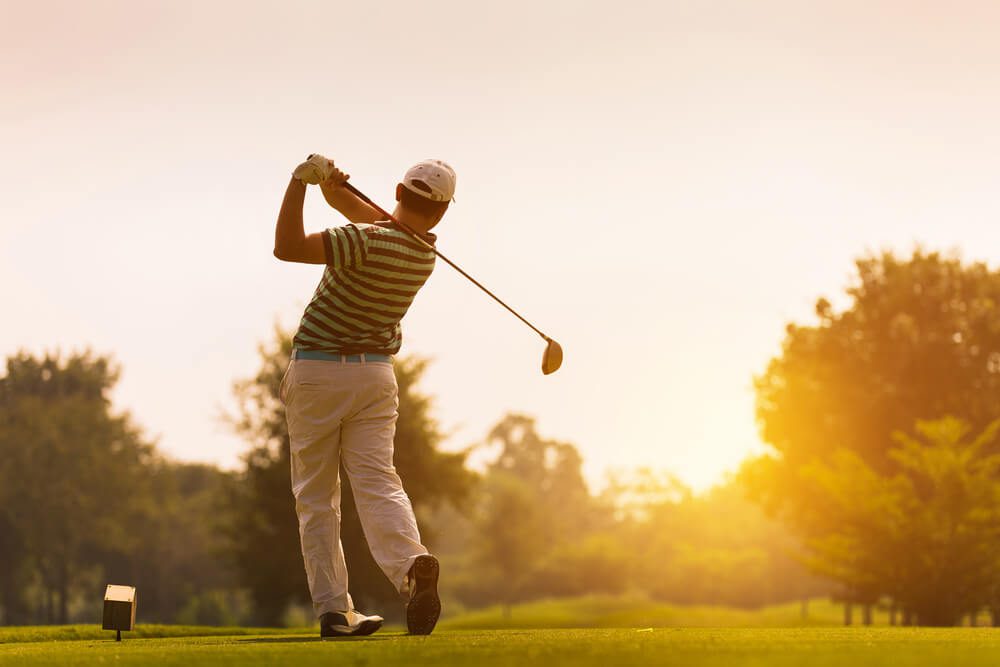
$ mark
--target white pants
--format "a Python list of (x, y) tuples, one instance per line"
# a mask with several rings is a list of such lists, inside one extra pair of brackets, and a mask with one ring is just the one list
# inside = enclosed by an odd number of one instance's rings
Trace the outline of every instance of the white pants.
[(428, 553), (420, 539), (412, 507), (393, 464), (393, 445), (398, 404), (398, 387), (391, 362), (346, 363), (333, 361), (292, 359), (281, 383), (280, 396), (284, 403), (290, 439), (291, 483), (296, 502), (304, 564), (316, 614), (354, 609), (348, 590), (348, 577), (340, 536), (340, 486), (339, 471), (341, 460), (350, 481), (363, 530), (375, 561), (397, 590), (403, 591), (405, 578), (416, 556)]

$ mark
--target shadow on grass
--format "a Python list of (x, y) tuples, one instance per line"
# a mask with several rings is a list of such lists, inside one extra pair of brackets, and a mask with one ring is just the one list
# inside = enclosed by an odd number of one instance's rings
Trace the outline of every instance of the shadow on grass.
[(348, 642), (381, 641), (385, 641), (393, 638), (388, 636), (378, 637), (367, 636), (357, 637), (339, 637), (325, 640), (315, 636), (310, 636), (306, 637), (263, 637), (240, 639), (236, 640), (237, 643), (260, 643), (264, 644), (279, 643), (286, 643), (327, 642), (331, 643)]

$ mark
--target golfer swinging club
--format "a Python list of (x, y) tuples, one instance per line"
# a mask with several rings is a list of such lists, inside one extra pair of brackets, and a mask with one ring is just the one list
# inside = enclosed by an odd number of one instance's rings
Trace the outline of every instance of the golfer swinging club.
[[(434, 253), (343, 186), (349, 177), (323, 156), (313, 155), (295, 169), (283, 200), (276, 227), (274, 255), (284, 261), (326, 265), (323, 274), (294, 337), (292, 358), (281, 384), (280, 396), (285, 406), (290, 445), (291, 477), (308, 585), (324, 638), (372, 634), (382, 626), (382, 617), (361, 615), (353, 606), (340, 536), (340, 463), (350, 479), (361, 524), (375, 561), (394, 586), (408, 599), (406, 614), (410, 634), (430, 634), (439, 618), (438, 560), (422, 545), (412, 507), (393, 465), (393, 445), (398, 404), (398, 389), (391, 359), (401, 346), (400, 321), (435, 266)], [(455, 171), (444, 162), (428, 159), (411, 167), (397, 186), (394, 218), (432, 245), (437, 238), (429, 231), (441, 220), (455, 192)], [(326, 201), (348, 219), (349, 224), (306, 236), (302, 214), (306, 184), (319, 184)]]

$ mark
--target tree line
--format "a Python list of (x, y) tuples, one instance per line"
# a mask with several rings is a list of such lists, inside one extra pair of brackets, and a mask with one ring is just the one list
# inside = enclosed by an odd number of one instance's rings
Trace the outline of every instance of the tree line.
[(216, 591), (238, 591), (237, 578), (219, 557), (228, 546), (222, 535), (233, 507), (222, 501), (237, 482), (232, 476), (207, 465), (173, 462), (161, 456), (128, 414), (113, 413), (108, 395), (120, 372), (107, 358), (79, 352), (64, 359), (52, 354), (38, 358), (21, 352), (7, 358), (6, 373), (0, 380), (0, 624), (65, 623), (84, 618), (95, 619), (105, 583), (131, 583), (141, 590), (143, 607), (153, 610), (154, 616), (191, 621), (224, 622), (231, 619), (205, 610), (233, 607), (233, 603), (210, 602)]
[[(108, 398), (120, 371), (109, 358), (86, 353), (10, 356), (0, 388), (0, 624), (96, 622), (105, 583), (136, 585), (143, 622), (276, 625), (311, 621), (288, 469), (288, 439), (278, 390), (291, 347), (290, 335), (279, 330), (260, 350), (260, 366), (254, 374), (233, 384), (238, 407), (228, 421), (248, 442), (241, 470), (227, 473), (209, 465), (172, 461), (161, 454), (128, 414), (115, 412)], [(564, 595), (641, 592), (652, 599), (751, 606), (786, 600), (825, 590), (793, 557), (794, 545), (786, 530), (745, 499), (737, 480), (698, 496), (670, 476), (641, 471), (619, 477), (600, 494), (591, 493), (581, 474), (582, 457), (573, 445), (540, 436), (534, 418), (516, 414), (505, 415), (477, 447), (491, 451), (492, 461), (484, 470), (472, 471), (466, 461), (473, 447), (457, 452), (443, 450), (444, 432), (433, 416), (433, 399), (418, 388), (427, 361), (402, 357), (395, 365), (400, 387), (400, 417), (397, 425), (396, 464), (413, 503), (424, 538), (445, 564), (442, 593), (453, 610)], [(356, 606), (399, 618), (403, 605), (369, 555), (346, 478), (343, 491), (343, 539)]]
[[(395, 457), (427, 543), (443, 560), (442, 593), (451, 609), (578, 595), (640, 593), (653, 600), (752, 607), (831, 593), (849, 605), (886, 605), (894, 622), (945, 626), (985, 611), (1000, 623), (1000, 303), (1000, 273), (980, 264), (918, 250), (905, 259), (886, 253), (862, 257), (841, 309), (819, 298), (814, 324), (788, 324), (781, 350), (755, 380), (758, 424), (770, 451), (745, 463), (739, 473), (708, 492), (695, 494), (667, 474), (644, 469), (618, 475), (597, 494), (583, 481), (580, 453), (573, 444), (545, 437), (533, 417), (508, 413), (477, 443), (462, 451), (447, 451), (431, 398), (419, 388), (426, 361), (399, 358), (400, 410)], [(241, 469), (234, 473), (165, 458), (128, 414), (115, 412), (108, 398), (120, 372), (110, 358), (86, 353), (10, 356), (0, 383), (0, 623), (58, 623), (95, 619), (105, 582), (136, 584), (144, 621), (277, 624), (309, 621), (308, 600), (288, 473), (288, 440), (278, 389), (291, 346), (289, 333), (278, 330), (261, 348), (259, 369), (233, 385), (238, 407), (229, 422), (248, 442)], [(398, 618), (402, 603), (369, 556), (346, 479), (343, 497), (343, 538), (357, 607)], [(467, 458), (480, 447), (489, 463), (473, 471)]]

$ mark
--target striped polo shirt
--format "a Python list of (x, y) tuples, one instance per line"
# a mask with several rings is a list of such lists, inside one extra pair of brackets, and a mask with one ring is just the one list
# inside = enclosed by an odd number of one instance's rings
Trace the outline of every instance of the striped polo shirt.
[[(306, 308), (293, 341), (295, 348), (336, 354), (377, 353), (390, 355), (399, 352), (402, 339), (400, 323), (417, 293), (432, 273), (436, 256), (392, 222), (373, 224), (351, 224), (326, 230), (324, 237), (326, 264), (323, 275), (310, 302)], [(435, 234), (428, 233), (421, 236), (432, 246), (436, 240)]]

